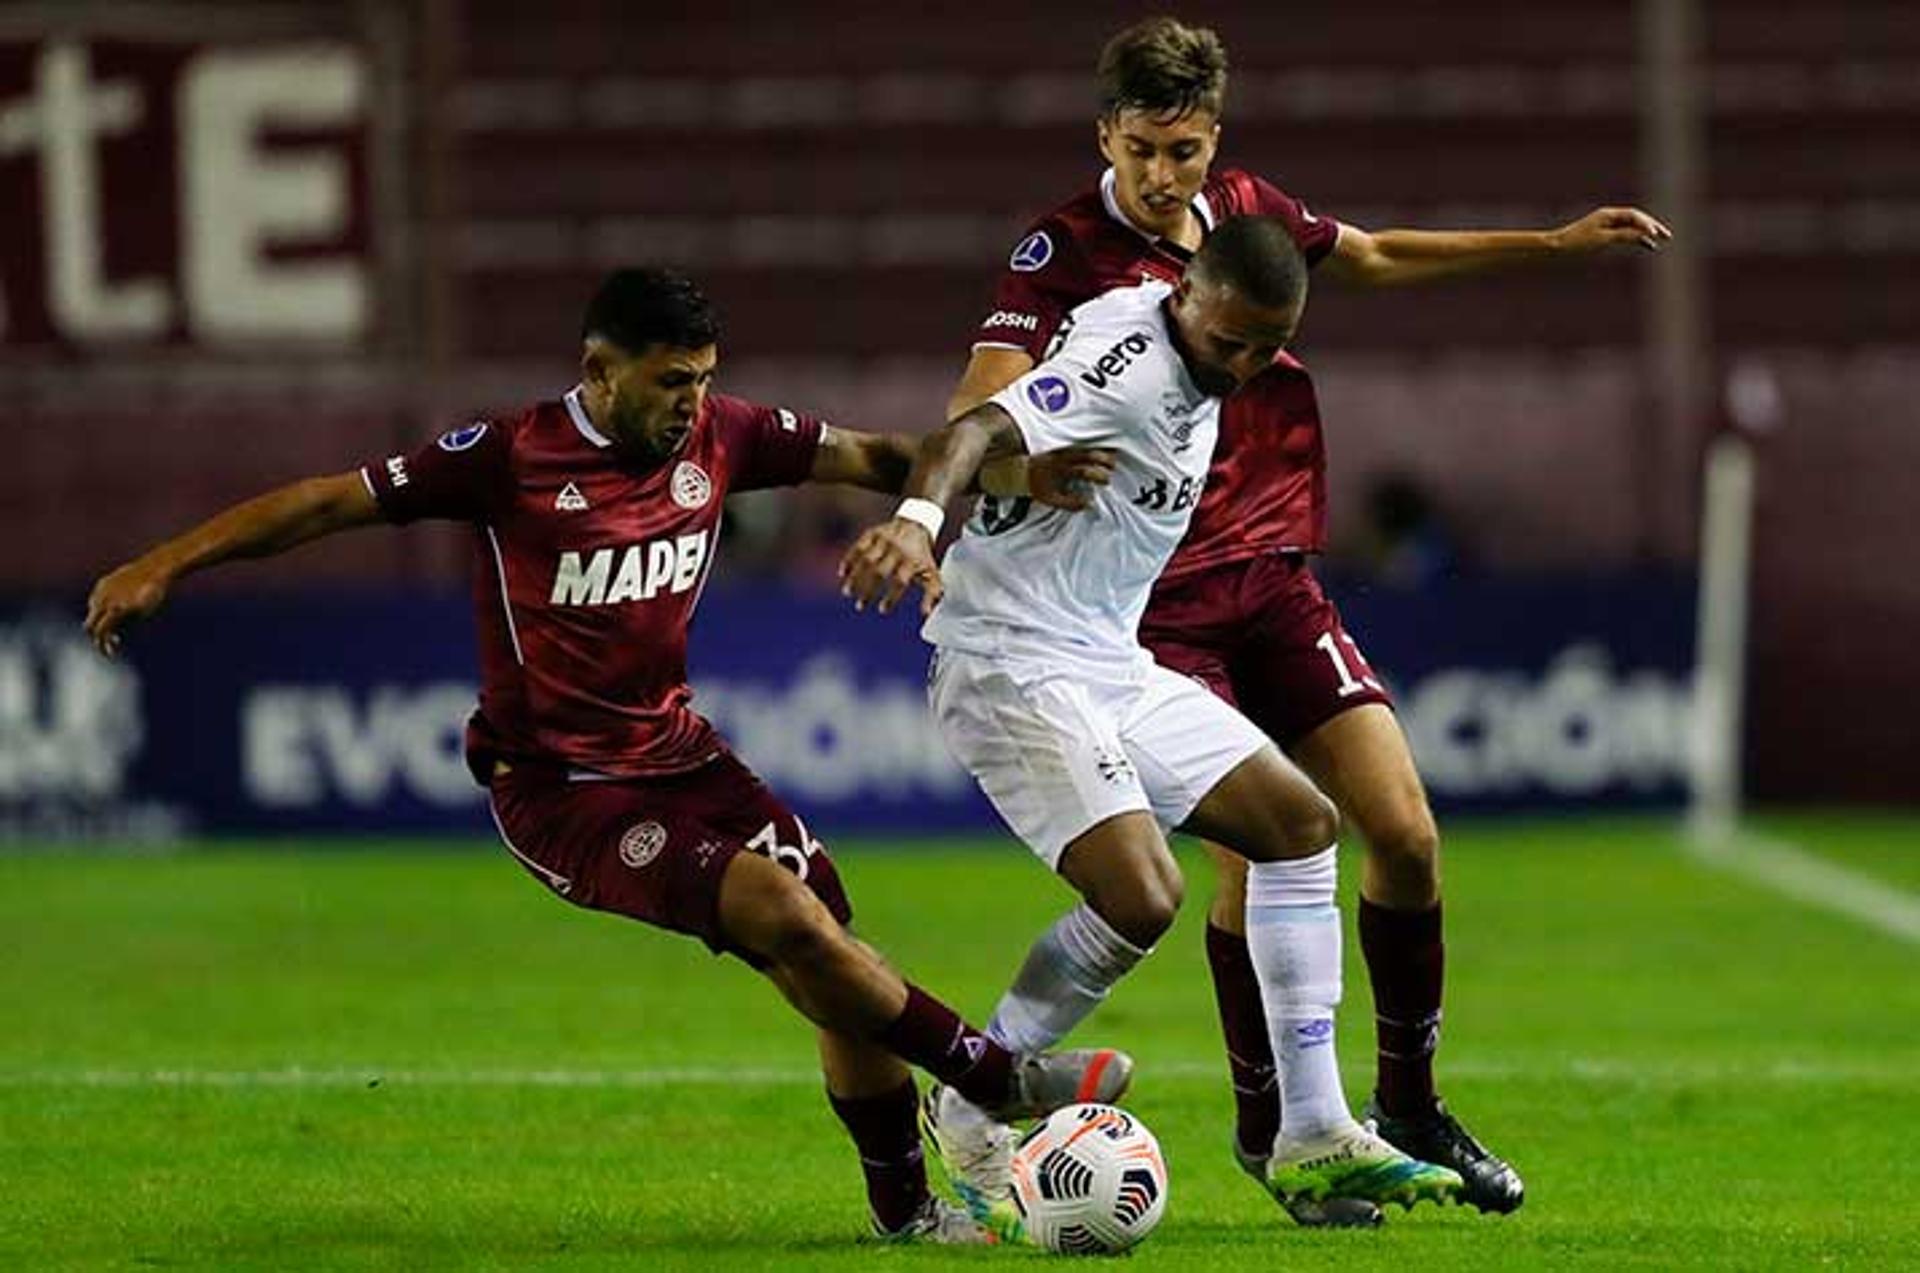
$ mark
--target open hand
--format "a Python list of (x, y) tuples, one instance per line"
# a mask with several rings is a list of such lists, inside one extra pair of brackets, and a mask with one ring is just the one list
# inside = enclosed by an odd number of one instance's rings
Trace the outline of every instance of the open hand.
[(914, 584), (920, 585), (923, 595), (921, 613), (928, 616), (943, 594), (943, 586), (933, 555), (933, 538), (924, 526), (904, 518), (896, 518), (866, 529), (844, 555), (839, 570), (842, 594), (854, 599), (857, 610), (874, 603), (880, 613), (888, 613)]

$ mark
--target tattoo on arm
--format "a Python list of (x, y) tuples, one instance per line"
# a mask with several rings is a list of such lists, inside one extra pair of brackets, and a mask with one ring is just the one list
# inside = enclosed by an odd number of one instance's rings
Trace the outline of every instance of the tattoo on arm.
[(1025, 454), (1025, 440), (1014, 420), (1003, 408), (987, 402), (924, 438), (904, 490), (905, 495), (932, 500), (944, 507), (973, 482), (983, 462), (990, 458)]
[(834, 484), (844, 484), (889, 494), (900, 493), (917, 451), (918, 439), (899, 434), (873, 434), (838, 428), (824, 432), (811, 475), (813, 480)]

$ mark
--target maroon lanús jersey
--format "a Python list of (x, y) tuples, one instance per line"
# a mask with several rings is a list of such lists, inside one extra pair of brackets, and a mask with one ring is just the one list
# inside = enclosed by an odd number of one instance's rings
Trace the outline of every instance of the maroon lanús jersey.
[[(1272, 366), (1224, 402), (1216, 451), (1189, 532), (1162, 574), (1164, 579), (1273, 550), (1323, 551), (1325, 544), (1325, 453), (1315, 392), (1305, 367), (1283, 351)], [(975, 345), (1019, 349), (1040, 362), (1072, 309), (1108, 290), (1154, 278), (1176, 283), (1192, 255), (1176, 245), (1141, 232), (1126, 219), (1114, 196), (1114, 175), (1109, 169), (1099, 185), (1039, 220), (1016, 246), (996, 288), (991, 311), (976, 333)], [(1227, 169), (1212, 176), (1194, 202), (1207, 227), (1238, 214), (1277, 216), (1287, 225), (1310, 266), (1331, 252), (1339, 231), (1336, 220), (1316, 216), (1294, 197), (1243, 171)]]
[(399, 524), (427, 517), (471, 522), (474, 527), (474, 599), (483, 682), (479, 709), (469, 733), (469, 749), (618, 777), (669, 774), (697, 767), (725, 749), (711, 725), (691, 708), (685, 665), (688, 628), (717, 545), (724, 498), (732, 491), (799, 483), (810, 475), (824, 424), (815, 418), (711, 394), (678, 453), (655, 467), (640, 470), (624, 462), (587, 417), (577, 388), (560, 401), (543, 402), (511, 418), (476, 421), (414, 451), (368, 464), (361, 471), (386, 518)]

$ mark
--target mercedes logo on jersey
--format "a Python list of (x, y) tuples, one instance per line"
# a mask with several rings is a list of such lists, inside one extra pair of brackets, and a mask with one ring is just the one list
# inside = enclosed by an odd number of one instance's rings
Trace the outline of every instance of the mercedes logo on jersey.
[(1010, 268), (1018, 272), (1035, 272), (1044, 267), (1050, 260), (1053, 254), (1053, 246), (1049, 235), (1044, 231), (1035, 231), (1017, 245), (1010, 258)]

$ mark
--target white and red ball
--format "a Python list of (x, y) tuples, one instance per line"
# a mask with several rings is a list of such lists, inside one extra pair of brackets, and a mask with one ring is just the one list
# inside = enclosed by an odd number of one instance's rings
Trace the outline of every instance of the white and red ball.
[(1065, 1254), (1108, 1254), (1124, 1251), (1146, 1238), (1162, 1218), (1168, 1193), (1168, 1174), (1156, 1138), (1136, 1117), (1114, 1106), (1080, 1103), (1060, 1109), (1029, 1131), (1015, 1150), (1012, 1165), (1013, 1196), (1032, 1241), (1050, 1251)]

